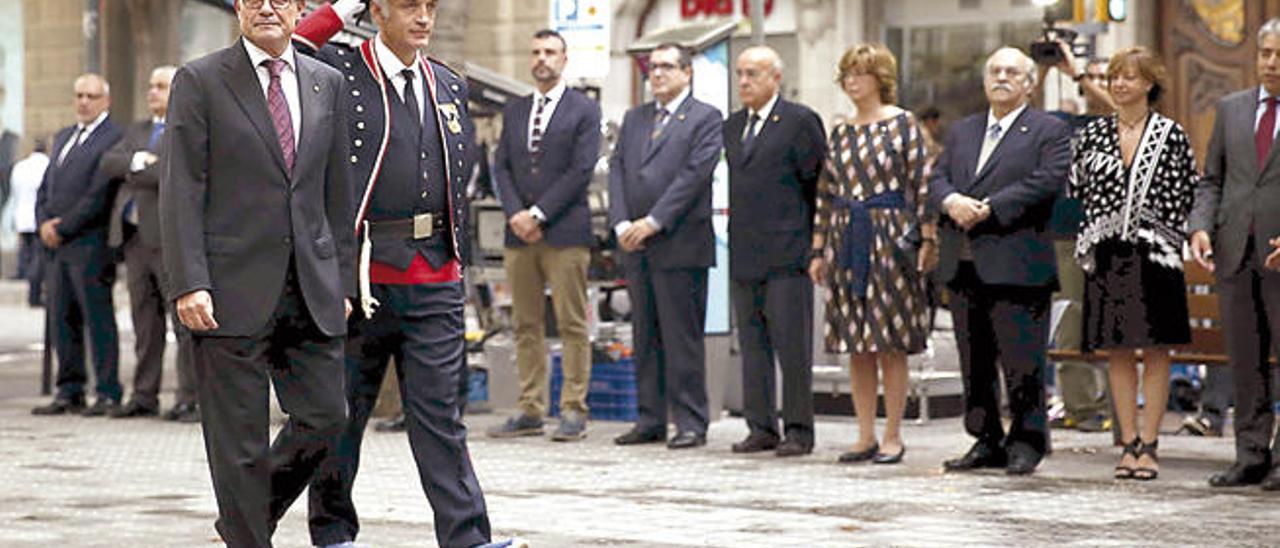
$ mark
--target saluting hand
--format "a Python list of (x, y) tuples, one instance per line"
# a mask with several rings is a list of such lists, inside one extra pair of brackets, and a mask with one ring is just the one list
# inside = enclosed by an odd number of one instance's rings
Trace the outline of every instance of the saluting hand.
[[(218, 325), (214, 317), (214, 311), (212, 299), (210, 292), (206, 290), (196, 290), (179, 297), (176, 302), (176, 309), (179, 319), (185, 326), (193, 331), (206, 331), (217, 329)], [(350, 307), (348, 302), (348, 312)]]

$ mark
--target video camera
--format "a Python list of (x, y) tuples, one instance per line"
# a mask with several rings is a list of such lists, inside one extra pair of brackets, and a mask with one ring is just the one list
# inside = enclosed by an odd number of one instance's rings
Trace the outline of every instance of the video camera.
[(1058, 42), (1062, 42), (1073, 48), (1073, 53), (1079, 56), (1088, 57), (1087, 52), (1082, 52), (1073, 44), (1079, 34), (1071, 29), (1054, 27), (1045, 25), (1041, 37), (1029, 44), (1030, 57), (1038, 64), (1048, 66), (1055, 66), (1065, 60)]

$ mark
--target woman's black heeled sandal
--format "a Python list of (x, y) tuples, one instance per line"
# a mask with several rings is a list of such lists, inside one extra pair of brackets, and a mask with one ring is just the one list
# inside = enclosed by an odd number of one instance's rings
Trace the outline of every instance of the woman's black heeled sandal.
[[(1143, 449), (1140, 437), (1136, 437), (1125, 445), (1122, 453), (1121, 460), (1127, 455), (1132, 456), (1136, 462)], [(1121, 464), (1115, 466), (1114, 475), (1115, 479), (1123, 480), (1135, 478), (1136, 472), (1135, 468)]]
[[(1140, 442), (1141, 446), (1136, 456), (1139, 458), (1144, 455), (1149, 456), (1154, 463), (1158, 464), (1158, 440), (1151, 442)], [(1138, 467), (1133, 470), (1133, 479), (1141, 481), (1148, 481), (1157, 479), (1159, 472), (1158, 468), (1144, 467)]]

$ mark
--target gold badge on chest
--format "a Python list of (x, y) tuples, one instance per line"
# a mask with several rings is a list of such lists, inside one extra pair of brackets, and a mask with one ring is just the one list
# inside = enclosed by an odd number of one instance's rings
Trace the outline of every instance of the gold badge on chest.
[(438, 104), (438, 111), (444, 116), (445, 124), (449, 131), (456, 135), (462, 133), (462, 126), (457, 105), (450, 103)]

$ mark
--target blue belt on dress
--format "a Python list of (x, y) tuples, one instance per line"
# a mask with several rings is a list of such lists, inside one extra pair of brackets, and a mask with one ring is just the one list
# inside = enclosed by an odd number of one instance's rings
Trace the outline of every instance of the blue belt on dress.
[(838, 267), (851, 271), (850, 292), (857, 297), (865, 297), (867, 288), (871, 261), (873, 234), (873, 226), (870, 214), (871, 209), (905, 209), (907, 205), (904, 194), (899, 190), (875, 195), (863, 200), (839, 198), (835, 201), (838, 206), (848, 208), (849, 220), (843, 231), (841, 245), (835, 251), (835, 261)]

